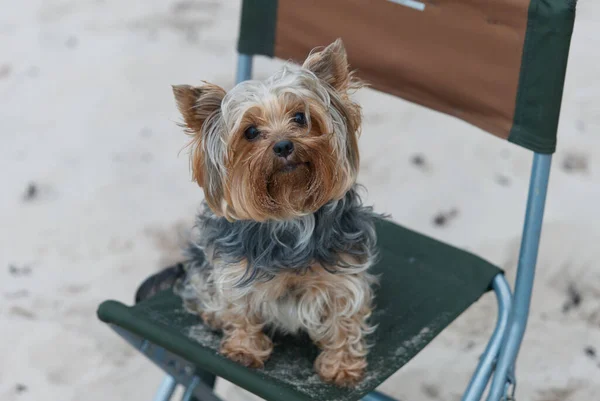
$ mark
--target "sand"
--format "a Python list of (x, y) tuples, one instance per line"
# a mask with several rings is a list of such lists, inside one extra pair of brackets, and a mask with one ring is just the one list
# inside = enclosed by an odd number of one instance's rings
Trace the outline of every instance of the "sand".
[[(130, 303), (137, 283), (160, 267), (179, 258), (179, 245), (201, 200), (201, 192), (190, 180), (185, 137), (175, 123), (179, 121), (169, 85), (209, 80), (230, 89), (233, 84), (239, 1), (89, 0), (74, 1), (32, 0), (26, 2), (2, 1), (0, 16), (0, 392), (1, 401), (150, 400), (161, 377), (161, 372), (95, 319), (96, 306), (108, 297)], [(598, 209), (600, 202), (600, 79), (600, 3), (581, 0), (572, 48), (560, 125), (559, 149), (554, 159), (540, 260), (529, 327), (519, 362), (518, 399), (535, 401), (588, 401), (600, 398), (600, 233)], [(369, 189), (368, 203), (409, 227), (477, 253), (502, 266), (513, 280), (532, 155), (460, 121), (367, 89), (358, 95), (365, 114), (360, 181)], [(494, 324), (494, 298), (488, 295), (454, 323), (421, 354), (382, 386), (382, 390), (403, 400), (456, 400), (464, 388)], [(256, 59), (256, 77), (264, 77), (281, 65), (279, 61)], [(253, 399), (235, 387), (220, 381), (219, 393), (230, 395), (232, 401)], [(440, 213), (453, 215), (441, 226), (434, 223)]]

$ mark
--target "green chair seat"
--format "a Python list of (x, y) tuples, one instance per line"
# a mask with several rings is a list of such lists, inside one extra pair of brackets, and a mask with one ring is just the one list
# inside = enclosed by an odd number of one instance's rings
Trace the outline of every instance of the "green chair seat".
[(372, 318), (379, 326), (370, 339), (372, 346), (368, 359), (369, 365), (363, 382), (355, 389), (342, 389), (322, 383), (312, 367), (319, 350), (305, 337), (275, 337), (275, 350), (263, 369), (248, 369), (223, 357), (218, 353), (220, 334), (212, 332), (204, 326), (199, 318), (185, 312), (179, 298), (168, 290), (132, 307), (113, 301), (106, 301), (99, 307), (98, 316), (105, 322), (119, 327), (185, 359), (197, 367), (224, 378), (270, 401), (345, 401), (358, 400), (375, 388), (412, 358), (458, 316), (490, 288), (493, 279), (501, 270), (478, 257), (387, 221), (379, 221), (377, 225), (380, 260), (372, 270), (380, 276), (380, 284), (376, 290), (376, 309)]

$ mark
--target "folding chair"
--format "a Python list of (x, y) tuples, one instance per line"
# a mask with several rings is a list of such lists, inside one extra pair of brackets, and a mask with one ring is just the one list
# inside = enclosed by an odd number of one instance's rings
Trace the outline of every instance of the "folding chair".
[(198, 318), (183, 311), (181, 301), (169, 290), (131, 307), (110, 300), (101, 305), (97, 316), (168, 373), (154, 400), (169, 400), (177, 382), (187, 388), (183, 400), (218, 401), (211, 390), (218, 375), (270, 401), (393, 400), (373, 389), (404, 365), (485, 292), (494, 289), (498, 303), (498, 322), (462, 400), (480, 400), (487, 391), (487, 401), (512, 400), (516, 382), (515, 363), (527, 323), (552, 154), (555, 150), (558, 121), (570, 42), (575, 16), (575, 0), (501, 0), (490, 2), (467, 0), (303, 0), (244, 0), (242, 9), (237, 82), (251, 78), (253, 56), (258, 55), (301, 61), (313, 47), (325, 45), (339, 37), (343, 38), (353, 69), (375, 88), (461, 119), (495, 135), (534, 152), (532, 170), (514, 296), (500, 269), (475, 256), (389, 222), (377, 222), (381, 261), (372, 269), (382, 277), (376, 296), (377, 309), (372, 319), (379, 325), (373, 340), (366, 377), (356, 389), (343, 389), (321, 382), (311, 367), (318, 350), (305, 338), (279, 337), (272, 357), (261, 370), (244, 368), (218, 354), (219, 335), (209, 331)]

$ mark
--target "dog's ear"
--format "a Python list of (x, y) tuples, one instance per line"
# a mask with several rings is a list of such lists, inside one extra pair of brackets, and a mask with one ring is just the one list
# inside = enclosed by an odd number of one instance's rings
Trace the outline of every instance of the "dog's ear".
[(188, 85), (177, 85), (173, 86), (173, 91), (178, 108), (184, 119), (186, 128), (192, 133), (200, 133), (205, 122), (212, 114), (220, 111), (222, 101), (225, 95), (225, 90), (218, 86), (208, 83), (202, 86), (196, 87)]
[(214, 127), (221, 116), (220, 111), (225, 92), (221, 87), (208, 83), (202, 86), (196, 87), (185, 85), (181, 85), (173, 86), (173, 91), (177, 105), (184, 119), (184, 126), (187, 132), (193, 136), (192, 141), (191, 164), (193, 179), (197, 182), (200, 187), (206, 188), (213, 181), (211, 175), (211, 166), (205, 166), (206, 158), (204, 152), (203, 139), (203, 128), (205, 125)]
[(341, 39), (338, 39), (320, 51), (312, 52), (304, 62), (302, 67), (311, 71), (319, 78), (327, 83), (337, 91), (344, 91), (350, 88), (351, 80), (351, 76), (345, 48)]

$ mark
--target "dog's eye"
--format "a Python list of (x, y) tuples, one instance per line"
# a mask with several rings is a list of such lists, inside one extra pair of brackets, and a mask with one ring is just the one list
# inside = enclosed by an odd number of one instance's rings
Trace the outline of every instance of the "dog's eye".
[(303, 126), (307, 124), (305, 113), (301, 112), (297, 112), (294, 116), (293, 119), (296, 124)]
[(255, 139), (259, 136), (260, 132), (255, 126), (251, 126), (247, 128), (244, 133), (246, 139), (250, 141), (254, 140)]

